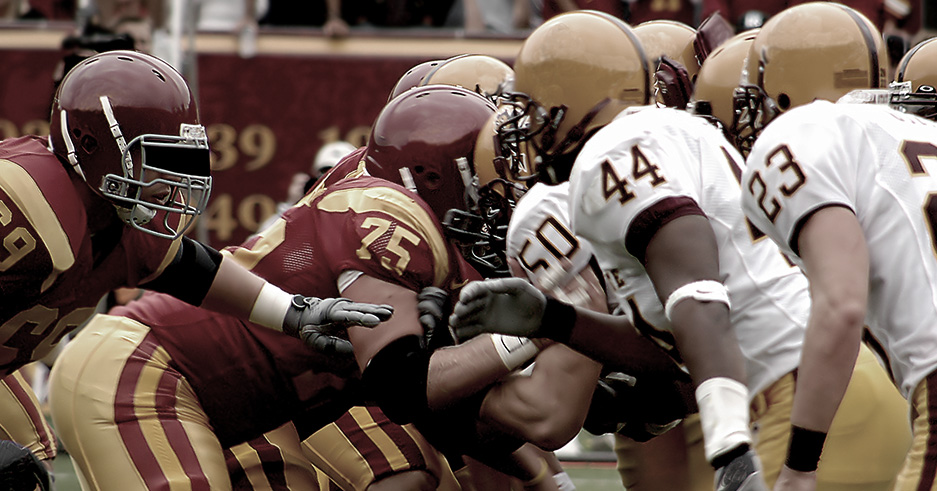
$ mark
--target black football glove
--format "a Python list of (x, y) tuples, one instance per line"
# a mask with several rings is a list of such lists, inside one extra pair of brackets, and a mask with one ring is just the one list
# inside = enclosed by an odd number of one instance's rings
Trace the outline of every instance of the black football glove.
[(712, 464), (716, 466), (715, 483), (715, 491), (769, 491), (764, 480), (760, 460), (754, 451), (750, 449), (748, 445), (742, 445), (722, 456), (717, 457)]
[(599, 379), (583, 428), (594, 434), (617, 433), (639, 442), (643, 442), (667, 432), (679, 424), (684, 417), (697, 411), (694, 401), (689, 397), (687, 387), (692, 387), (689, 377), (675, 379), (668, 376), (643, 375), (637, 378), (620, 372), (611, 372)]
[(53, 489), (53, 479), (46, 467), (30, 450), (14, 442), (7, 440), (0, 440), (0, 489), (15, 491), (34, 491), (37, 487), (41, 491), (47, 491)]

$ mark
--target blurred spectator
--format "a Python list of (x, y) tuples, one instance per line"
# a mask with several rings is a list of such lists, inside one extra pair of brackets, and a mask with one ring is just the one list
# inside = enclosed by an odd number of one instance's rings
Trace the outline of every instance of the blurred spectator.
[(132, 38), (135, 50), (147, 53), (151, 53), (152, 49), (153, 25), (151, 19), (140, 17), (124, 17), (115, 24), (112, 30), (115, 35), (126, 35)]
[(321, 26), (327, 36), (338, 38), (347, 36), (349, 32), (349, 24), (342, 16), (342, 0), (314, 0), (302, 2), (296, 2), (292, 0), (269, 0), (269, 6), (265, 15), (259, 21), (260, 25), (282, 26)]
[(542, 7), (542, 19), (545, 21), (554, 16), (561, 13), (574, 10), (587, 9), (600, 11), (608, 13), (618, 18), (627, 20), (627, 0), (543, 0)]
[(274, 223), (284, 212), (295, 204), (312, 188), (316, 181), (344, 157), (356, 149), (351, 143), (344, 141), (334, 141), (321, 146), (314, 159), (309, 174), (302, 172), (294, 174), (287, 191), (287, 195), (284, 201), (277, 204), (276, 212), (264, 220), (257, 230), (262, 231)]
[(76, 0), (29, 0), (30, 5), (36, 10), (40, 12), (45, 19), (59, 21), (74, 21), (76, 14)]
[(197, 4), (197, 29), (207, 31), (221, 31), (230, 32), (239, 31), (245, 28), (256, 28), (259, 20), (267, 11), (267, 0), (199, 0)]
[[(890, 35), (901, 35), (910, 40), (920, 27), (921, 10), (923, 5), (922, 0), (841, 0), (837, 2), (851, 7), (862, 13), (871, 20), (886, 37)], [(805, 3), (809, 0), (702, 0), (702, 13), (703, 18), (718, 10), (729, 21), (738, 24), (742, 22), (744, 17), (754, 11), (759, 13), (768, 18), (786, 8), (798, 4)]]
[(697, 18), (696, 11), (698, 0), (624, 0), (627, 10), (625, 20), (633, 26), (651, 20), (668, 20), (677, 21), (692, 26), (697, 26), (702, 18)]
[(455, 0), (446, 21), (445, 27), (462, 27), (468, 33), (489, 32), (507, 34), (534, 27), (540, 23), (539, 8), (535, 11), (530, 0)]
[(309, 175), (306, 183), (304, 183), (302, 194), (296, 196), (292, 196), (292, 202), (294, 203), (311, 188), (313, 184), (344, 157), (356, 149), (356, 147), (350, 143), (345, 141), (335, 141), (323, 145), (317, 153), (313, 162), (311, 175)]
[(802, 2), (783, 0), (702, 0), (702, 16), (705, 18), (714, 12), (719, 11), (724, 18), (735, 25), (738, 32), (741, 32), (738, 28), (740, 24), (748, 22), (751, 23), (758, 16), (752, 12), (758, 12), (764, 17), (763, 21), (780, 11), (796, 3), (804, 3)]
[(125, 19), (146, 19), (151, 23), (151, 28), (161, 26), (164, 18), (164, 0), (93, 0), (91, 7), (90, 23), (112, 32), (114, 28)]
[(341, 0), (344, 19), (349, 19), (352, 26), (398, 27), (439, 27), (443, 26), (455, 0)]
[(5, 21), (32, 20), (42, 20), (46, 18), (40, 11), (32, 7), (28, 0), (0, 0), (0, 20)]

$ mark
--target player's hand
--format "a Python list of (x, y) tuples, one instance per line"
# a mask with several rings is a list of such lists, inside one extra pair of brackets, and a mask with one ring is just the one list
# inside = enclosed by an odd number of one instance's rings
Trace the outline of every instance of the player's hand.
[(459, 300), (450, 317), (449, 322), (459, 340), (463, 341), (482, 333), (497, 333), (525, 337), (538, 337), (541, 322), (547, 302), (546, 296), (526, 280), (518, 278), (501, 278), (489, 280), (472, 282), (461, 289)]
[(785, 465), (783, 465), (774, 487), (775, 491), (787, 490), (798, 491), (814, 491), (816, 487), (816, 471), (810, 472), (802, 472), (793, 470)]
[(726, 464), (716, 469), (715, 480), (715, 491), (767, 491), (767, 486), (764, 481), (760, 461), (755, 452), (749, 448), (745, 451), (732, 459)]
[(430, 286), (423, 289), (418, 295), (418, 306), (419, 320), (424, 330), (424, 339), (426, 346), (432, 349), (438, 347), (452, 344), (448, 334), (448, 318), (452, 308), (449, 292), (440, 288)]
[(0, 486), (4, 489), (24, 489), (46, 491), (54, 489), (54, 477), (45, 462), (40, 460), (29, 450), (21, 445), (9, 440), (0, 440)]
[(354, 302), (344, 298), (332, 298), (322, 299), (295, 295), (284, 320), (283, 329), (285, 333), (299, 337), (304, 343), (317, 351), (327, 354), (347, 355), (352, 353), (352, 345), (345, 337), (345, 328), (355, 325), (373, 327), (390, 318), (394, 309), (388, 305), (378, 305)]
[(671, 393), (673, 383), (650, 377), (646, 382), (622, 372), (610, 372), (599, 379), (583, 427), (592, 434), (618, 433), (638, 442), (645, 442), (668, 431), (678, 425), (686, 415), (693, 411), (684, 404), (680, 403), (675, 390)]

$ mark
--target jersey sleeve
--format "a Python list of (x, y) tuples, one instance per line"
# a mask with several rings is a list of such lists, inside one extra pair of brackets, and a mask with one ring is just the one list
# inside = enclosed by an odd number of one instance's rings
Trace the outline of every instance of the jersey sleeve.
[[(595, 135), (577, 159), (570, 181), (570, 209), (572, 229), (575, 234), (595, 243), (624, 243), (631, 233), (650, 239), (654, 232), (676, 216), (674, 212), (691, 209), (698, 214), (698, 192), (694, 184), (699, 180), (686, 170), (694, 142), (677, 142), (670, 135), (624, 127), (635, 123), (618, 120)], [(643, 255), (643, 250), (628, 250), (635, 256)]]
[(573, 276), (588, 266), (593, 254), (592, 246), (586, 241), (578, 238), (570, 231), (568, 204), (568, 182), (555, 186), (537, 184), (520, 200), (512, 216), (507, 238), (507, 255), (517, 261), (527, 279), (539, 286), (563, 285)]
[(345, 271), (360, 271), (370, 276), (416, 290), (429, 286), (448, 288), (451, 277), (458, 269), (451, 256), (449, 246), (435, 218), (426, 205), (407, 192), (392, 186), (377, 185), (373, 186), (341, 186), (328, 192), (314, 204), (318, 215), (317, 227), (323, 233), (333, 234), (333, 239), (324, 238), (321, 242), (327, 262), (335, 278)]
[[(3, 240), (3, 246), (0, 250), (0, 290), (8, 303), (17, 298), (34, 299), (49, 288), (61, 274), (75, 264), (77, 246), (81, 244), (84, 225), (83, 216), (74, 208), (81, 206), (80, 202), (66, 200), (72, 193), (57, 193), (50, 189), (42, 189), (33, 178), (21, 167), (8, 160), (0, 160), (0, 234)], [(48, 192), (54, 193), (50, 200)]]
[(742, 203), (744, 212), (756, 227), (774, 240), (786, 253), (797, 255), (797, 240), (800, 229), (812, 213), (827, 206), (842, 206), (855, 211), (855, 182), (852, 163), (858, 159), (875, 157), (857, 155), (855, 149), (861, 146), (850, 135), (850, 122), (844, 118), (831, 118), (821, 109), (827, 104), (813, 104), (817, 107), (809, 107), (783, 115), (771, 124), (759, 138), (752, 150), (742, 177)]

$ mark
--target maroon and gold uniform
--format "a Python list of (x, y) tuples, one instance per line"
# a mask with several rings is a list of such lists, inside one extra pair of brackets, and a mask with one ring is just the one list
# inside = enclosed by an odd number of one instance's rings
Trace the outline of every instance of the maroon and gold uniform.
[[(165, 295), (149, 294), (142, 299), (91, 321), (58, 358), (52, 374), (51, 396), (54, 422), (87, 483), (99, 488), (127, 489), (179, 482), (220, 490), (230, 486), (223, 448), (254, 439), (294, 419), (300, 438), (338, 417), (357, 400), (355, 387), (358, 373), (353, 360), (335, 360), (306, 348), (298, 339), (222, 315), (198, 309)], [(357, 271), (418, 290), (426, 286), (448, 286), (479, 277), (445, 239), (434, 214), (414, 194), (386, 181), (364, 176), (310, 192), (271, 227), (243, 245), (224, 252), (279, 287), (308, 296), (339, 297), (338, 279), (344, 271)], [(414, 438), (400, 438), (414, 432), (394, 425), (381, 430), (411, 458), (388, 469), (376, 468), (389, 453), (373, 452), (364, 458), (374, 479), (402, 470), (428, 468), (434, 456)], [(355, 442), (353, 426), (340, 427), (347, 441)], [(360, 432), (373, 442), (375, 436)]]
[(88, 230), (89, 219), (80, 196), (63, 165), (48, 149), (45, 138), (23, 137), (0, 141), (0, 234), (3, 238), (3, 249), (0, 253), (0, 289), (4, 299), (0, 307), (0, 375), (3, 379), (0, 394), (0, 427), (10, 430), (0, 432), (0, 438), (12, 439), (26, 446), (42, 459), (55, 456), (54, 439), (39, 410), (31, 388), (12, 375), (19, 368), (48, 354), (66, 334), (88, 319), (101, 297), (117, 287), (138, 285), (158, 275), (178, 250), (178, 243), (159, 238), (125, 227), (105, 231), (92, 238)]

